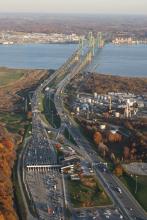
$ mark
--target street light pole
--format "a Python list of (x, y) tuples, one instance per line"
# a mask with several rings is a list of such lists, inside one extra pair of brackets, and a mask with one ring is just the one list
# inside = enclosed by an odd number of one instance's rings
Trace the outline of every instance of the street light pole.
[(52, 126), (53, 124), (53, 110), (51, 111), (52, 113)]
[(50, 90), (49, 92), (49, 112), (50, 110), (51, 103), (50, 102), (51, 102), (50, 97)]
[(138, 176), (135, 176), (136, 182), (135, 191), (135, 195), (137, 192), (137, 185), (138, 187), (137, 180)]

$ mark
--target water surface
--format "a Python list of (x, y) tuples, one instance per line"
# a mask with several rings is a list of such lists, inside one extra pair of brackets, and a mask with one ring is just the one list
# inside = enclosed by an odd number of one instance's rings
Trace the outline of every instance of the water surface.
[[(15, 68), (50, 69), (56, 69), (60, 67), (66, 60), (74, 52), (77, 47), (77, 44), (28, 44), (26, 45), (9, 45), (11, 46), (0, 45), (0, 66)], [(93, 61), (88, 70), (95, 71), (99, 73), (103, 73), (115, 75), (132, 76), (147, 76), (147, 45), (135, 45), (129, 46), (125, 45), (117, 46), (112, 44), (108, 44), (97, 53)]]

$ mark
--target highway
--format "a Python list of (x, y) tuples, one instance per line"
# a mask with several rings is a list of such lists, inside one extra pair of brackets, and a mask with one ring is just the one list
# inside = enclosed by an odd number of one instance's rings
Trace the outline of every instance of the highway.
[[(96, 175), (113, 201), (116, 208), (120, 210), (126, 220), (146, 220), (147, 218), (146, 214), (130, 193), (116, 177), (105, 167), (106, 171), (103, 173), (103, 166), (101, 158), (96, 155), (90, 144), (80, 131), (79, 132), (78, 126), (74, 120), (67, 114), (63, 103), (62, 94), (65, 88), (72, 79), (82, 71), (88, 65), (91, 58), (91, 49), (79, 59), (77, 59), (78, 52), (76, 51), (71, 58), (69, 58), (65, 64), (54, 73), (38, 87), (34, 93), (31, 103), (33, 115), (32, 122), (32, 137), (27, 147), (24, 157), (25, 182), (31, 195), (31, 201), (35, 206), (37, 214), (41, 220), (51, 219), (52, 220), (60, 220), (65, 219), (64, 206), (64, 196), (62, 182), (62, 177), (58, 169), (53, 168), (51, 169), (37, 169), (37, 165), (57, 165), (57, 158), (55, 150), (52, 143), (49, 138), (44, 125), (40, 117), (39, 104), (39, 97), (42, 91), (57, 77), (64, 76), (62, 80), (56, 85), (56, 91), (54, 95), (54, 102), (57, 112), (61, 119), (61, 126), (60, 130), (63, 131), (66, 126), (67, 128), (77, 144), (76, 148), (78, 147), (79, 151), (87, 161), (89, 161)], [(27, 165), (36, 165), (36, 169), (30, 170), (26, 169)], [(122, 194), (115, 190), (117, 186), (122, 190)], [(85, 220), (89, 218), (84, 217)]]
[[(32, 134), (30, 139), (26, 145), (26, 148), (22, 158), (23, 170), (23, 182), (26, 188), (27, 196), (31, 205), (30, 214), (32, 208), (35, 212), (34, 219), (47, 220), (45, 219), (58, 220), (65, 220), (64, 207), (64, 198), (62, 176), (58, 167), (56, 167), (57, 163), (57, 157), (56, 152), (50, 139), (48, 135), (46, 126), (42, 120), (40, 116), (39, 105), (39, 98), (41, 93), (51, 82), (57, 78), (64, 77), (69, 70), (73, 67), (74, 63), (78, 62), (77, 55), (78, 57), (78, 49), (67, 61), (64, 65), (55, 72), (36, 89), (34, 93), (31, 101), (32, 111)], [(42, 166), (43, 164), (43, 168), (37, 168)], [(28, 220), (31, 218), (28, 215)], [(27, 168), (32, 166), (34, 168)], [(49, 165), (51, 165), (49, 169)]]
[[(85, 155), (85, 159), (87, 159), (92, 165), (95, 172), (97, 176), (103, 184), (103, 185), (105, 189), (113, 200), (117, 208), (118, 207), (122, 212), (124, 217), (131, 220), (134, 219), (146, 220), (147, 216), (145, 212), (126, 188), (120, 181), (118, 181), (120, 180), (107, 170), (106, 172), (102, 172), (98, 165), (100, 163), (102, 163), (102, 161), (96, 154), (92, 148), (90, 144), (80, 132), (77, 125), (66, 112), (64, 108), (63, 100), (61, 95), (64, 91), (65, 88), (75, 75), (79, 73), (82, 69), (80, 65), (79, 63), (58, 85), (58, 87), (54, 100), (57, 111), (61, 118), (62, 124), (62, 126), (66, 126), (76, 142), (81, 151), (81, 155)], [(117, 188), (115, 187), (119, 187), (122, 191), (123, 192), (121, 194), (115, 190)]]

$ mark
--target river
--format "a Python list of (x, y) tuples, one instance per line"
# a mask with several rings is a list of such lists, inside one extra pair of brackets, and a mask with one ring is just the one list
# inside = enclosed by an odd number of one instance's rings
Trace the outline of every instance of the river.
[[(17, 68), (45, 69), (55, 69), (59, 68), (72, 53), (73, 53), (77, 46), (76, 44), (28, 44), (26, 45), (10, 45), (8, 46), (4, 45), (0, 45), (0, 66), (6, 67)], [(115, 75), (132, 76), (147, 76), (147, 45), (129, 45), (131, 46), (125, 45), (117, 46), (112, 44), (108, 44), (97, 53), (92, 64), (88, 69), (95, 71), (99, 73), (103, 73)]]

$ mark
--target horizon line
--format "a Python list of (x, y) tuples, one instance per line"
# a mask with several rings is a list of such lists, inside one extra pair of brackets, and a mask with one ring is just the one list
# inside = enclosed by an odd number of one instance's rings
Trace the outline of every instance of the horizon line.
[(32, 14), (36, 15), (34, 14), (47, 15), (64, 15), (62, 14), (67, 15), (88, 15), (92, 16), (97, 15), (108, 15), (106, 16), (110, 15), (125, 16), (125, 15), (130, 16), (146, 16), (147, 18), (147, 14), (145, 13), (123, 13), (115, 12), (117, 13), (113, 12), (115, 13), (99, 12), (26, 12), (28, 11), (24, 12), (20, 12), (22, 11), (18, 12), (17, 11), (15, 12), (4, 12), (0, 11), (1, 15), (0, 13), (0, 17), (2, 14), (20, 14), (18, 15), (23, 14)]

